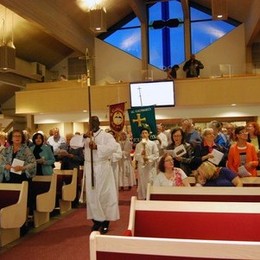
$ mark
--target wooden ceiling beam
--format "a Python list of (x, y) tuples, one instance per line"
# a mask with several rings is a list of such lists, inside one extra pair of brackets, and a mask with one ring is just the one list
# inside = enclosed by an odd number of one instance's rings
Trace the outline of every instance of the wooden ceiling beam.
[(141, 23), (147, 23), (147, 13), (146, 8), (145, 1), (135, 0), (128, 0), (128, 3), (131, 8), (139, 19)]
[(59, 8), (55, 5), (55, 1), (49, 2), (51, 1), (19, 0), (0, 0), (0, 4), (11, 10), (19, 15), (25, 19), (36, 23), (41, 26), (44, 30), (55, 38), (62, 43), (75, 51), (85, 53), (87, 47), (91, 53), (94, 46), (94, 36), (90, 33), (85, 31), (81, 28), (71, 19), (68, 16), (61, 12)]

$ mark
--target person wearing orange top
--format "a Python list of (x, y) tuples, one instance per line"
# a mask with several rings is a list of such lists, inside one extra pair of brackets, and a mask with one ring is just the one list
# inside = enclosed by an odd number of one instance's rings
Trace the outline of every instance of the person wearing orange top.
[(230, 150), (229, 150), (227, 166), (232, 170), (242, 177), (245, 176), (257, 176), (257, 172), (256, 169), (258, 165), (258, 159), (257, 155), (256, 150), (253, 144), (247, 142), (248, 138), (248, 133), (245, 126), (240, 126), (235, 129), (235, 135), (237, 139), (237, 142), (231, 146)]

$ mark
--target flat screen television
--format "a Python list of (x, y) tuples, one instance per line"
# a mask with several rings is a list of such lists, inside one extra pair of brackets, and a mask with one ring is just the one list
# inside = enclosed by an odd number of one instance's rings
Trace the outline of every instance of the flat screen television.
[(130, 93), (130, 97), (131, 107), (135, 107), (148, 106), (154, 105), (156, 107), (166, 107), (175, 106), (175, 90), (174, 81), (164, 80), (165, 81), (160, 81), (138, 82), (131, 82), (129, 85)]

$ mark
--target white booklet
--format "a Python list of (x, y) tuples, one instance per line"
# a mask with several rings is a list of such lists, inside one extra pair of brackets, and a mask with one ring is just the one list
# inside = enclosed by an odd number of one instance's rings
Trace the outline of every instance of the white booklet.
[(11, 172), (13, 172), (13, 173), (21, 175), (22, 173), (22, 171), (15, 171), (14, 168), (16, 166), (23, 166), (24, 165), (24, 161), (20, 160), (21, 159), (14, 158), (11, 166), (12, 167)]
[(223, 153), (215, 149), (212, 149), (214, 150), (210, 153), (213, 155), (213, 158), (209, 158), (208, 161), (212, 162), (213, 164), (218, 165), (222, 159), (224, 155)]
[(187, 152), (183, 144), (178, 146), (174, 149), (172, 150), (165, 150), (165, 153), (169, 153), (170, 154), (174, 157), (179, 157), (183, 156)]
[(238, 167), (238, 175), (241, 177), (247, 177), (251, 176), (251, 173), (247, 171), (247, 170), (243, 164), (242, 166)]
[(70, 146), (75, 149), (81, 147), (83, 147), (84, 146), (83, 135), (75, 135), (71, 138), (70, 142)]
[(185, 153), (186, 155), (186, 150), (183, 144), (178, 146), (173, 150), (174, 154), (174, 157), (180, 157), (184, 155)]

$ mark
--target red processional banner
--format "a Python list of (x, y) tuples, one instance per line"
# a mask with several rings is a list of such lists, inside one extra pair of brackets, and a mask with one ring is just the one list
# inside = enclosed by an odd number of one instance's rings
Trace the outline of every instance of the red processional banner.
[(117, 103), (119, 104), (114, 104), (109, 106), (110, 125), (110, 129), (115, 132), (117, 133), (123, 130), (125, 123), (125, 103)]

